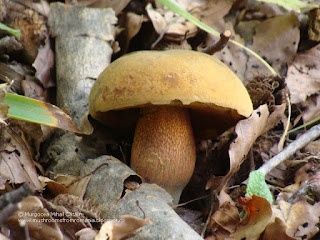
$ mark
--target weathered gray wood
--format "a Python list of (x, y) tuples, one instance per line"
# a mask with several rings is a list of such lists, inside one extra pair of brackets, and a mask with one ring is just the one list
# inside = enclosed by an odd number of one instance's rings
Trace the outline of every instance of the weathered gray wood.
[(69, 111), (71, 116), (78, 126), (81, 118), (88, 108), (88, 97), (94, 81), (103, 70), (109, 64), (112, 53), (112, 49), (110, 45), (114, 40), (114, 33), (115, 35), (114, 25), (117, 21), (113, 11), (110, 9), (102, 9), (88, 8), (62, 4), (63, 3), (54, 3), (50, 5), (49, 23), (52, 37), (55, 37), (56, 68), (57, 82), (57, 105)]

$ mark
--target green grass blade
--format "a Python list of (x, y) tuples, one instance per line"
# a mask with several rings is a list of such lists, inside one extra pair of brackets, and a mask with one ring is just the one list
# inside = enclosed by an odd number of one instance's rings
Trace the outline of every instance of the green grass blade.
[(6, 93), (4, 100), (0, 103), (3, 103), (9, 105), (8, 117), (12, 118), (26, 121), (45, 125), (59, 128), (78, 133), (82, 133), (73, 122), (71, 118), (60, 109), (53, 105), (40, 101), (23, 96), (10, 93)]
[[(196, 18), (187, 12), (182, 9), (177, 5), (176, 4), (169, 0), (157, 0), (158, 2), (187, 19), (192, 22), (201, 29), (216, 36), (220, 36), (220, 33), (213, 29)], [(266, 66), (271, 73), (275, 76), (277, 75), (276, 71), (262, 58), (260, 56), (250, 49), (239, 43), (231, 39), (228, 41), (239, 47), (243, 49), (255, 57)]]
[(16, 39), (20, 39), (21, 32), (20, 31), (20, 30), (13, 29), (1, 23), (0, 24), (0, 29), (3, 30), (4, 30), (12, 34), (18, 38)]

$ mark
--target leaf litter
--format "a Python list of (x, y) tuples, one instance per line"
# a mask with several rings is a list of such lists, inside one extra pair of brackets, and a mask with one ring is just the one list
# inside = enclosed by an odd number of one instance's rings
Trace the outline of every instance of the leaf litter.
[[(271, 205), (266, 199), (256, 196), (249, 197), (235, 187), (245, 180), (249, 173), (250, 166), (254, 169), (278, 153), (276, 147), (287, 119), (287, 105), (281, 98), (283, 92), (288, 90), (294, 113), (291, 125), (301, 124), (301, 119), (306, 122), (320, 115), (318, 72), (319, 45), (309, 46), (304, 50), (299, 49), (307, 36), (301, 36), (300, 28), (305, 28), (298, 13), (293, 14), (270, 3), (266, 4), (256, 3), (237, 7), (229, 1), (182, 1), (176, 1), (186, 10), (220, 32), (229, 28), (233, 33), (233, 39), (246, 44), (264, 58), (284, 77), (286, 86), (280, 81), (260, 76), (267, 72), (260, 64), (241, 49), (230, 45), (215, 55), (233, 70), (247, 86), (256, 109), (249, 118), (239, 122), (234, 130), (236, 136), (228, 147), (228, 166), (223, 168), (225, 173), (216, 183), (217, 176), (206, 177), (207, 188), (212, 188), (219, 196), (218, 206), (209, 218), (206, 239), (272, 239), (276, 236), (282, 239), (312, 239), (319, 231), (319, 206), (317, 165), (319, 161), (317, 144), (312, 150), (311, 145), (297, 153), (267, 179), (275, 198), (275, 205)], [(46, 186), (57, 190), (61, 199), (50, 203), (33, 196), (22, 201), (22, 211), (37, 211), (43, 213), (54, 211), (64, 212), (81, 210), (67, 208), (69, 202), (80, 203), (89, 178), (78, 184), (71, 192), (81, 198), (76, 200), (69, 196), (63, 195), (70, 191), (62, 184), (49, 179), (41, 178), (42, 187), (33, 161), (34, 156), (33, 147), (40, 153), (42, 140), (37, 142), (28, 141), (24, 136), (1, 124), (0, 151), (1, 190), (7, 189), (9, 184), (20, 184), (27, 181), (39, 190)], [(141, 12), (135, 1), (125, 1), (116, 7), (117, 14), (122, 11), (135, 20), (135, 24), (128, 24), (124, 26), (127, 36), (124, 46), (119, 46), (129, 51), (140, 48), (132, 43), (144, 34), (144, 27), (151, 22), (153, 34), (165, 36), (160, 40), (163, 45), (186, 41), (192, 49), (201, 49), (211, 43), (216, 42), (217, 38), (203, 33), (192, 24), (171, 11), (156, 4), (143, 5)], [(34, 62), (35, 74), (41, 82), (40, 87), (46, 91), (55, 84), (50, 73), (53, 65), (52, 48), (49, 43), (43, 23), (46, 19), (45, 14), (39, 12), (33, 15), (24, 11), (27, 15), (26, 19), (37, 22), (31, 32), (40, 34), (27, 44), (31, 39), (23, 29), (21, 43), (28, 46), (24, 50), (28, 56), (28, 61)], [(139, 233), (135, 230), (147, 224), (153, 224), (146, 219), (137, 219), (132, 216), (125, 216), (126, 224), (111, 221), (102, 226), (99, 233), (88, 225), (67, 225), (72, 233), (63, 232), (61, 225), (39, 225), (48, 231), (43, 237), (54, 233), (58, 240), (66, 234), (81, 236), (85, 239), (92, 239), (100, 235), (102, 239), (123, 239)], [(23, 89), (25, 93), (33, 97), (47, 97), (34, 83), (25, 81)], [(80, 5), (90, 6), (109, 6), (108, 1), (97, 1), (78, 1)], [(6, 121), (7, 107), (0, 104), (0, 120)], [(300, 132), (288, 136), (284, 146), (289, 145), (292, 140), (299, 137)], [(72, 183), (77, 180), (71, 176), (64, 176), (64, 182)], [(25, 20), (18, 19), (12, 26), (25, 26)], [(33, 234), (39, 226), (29, 225), (29, 233)], [(299, 12), (300, 8), (292, 4), (283, 5)], [(205, 148), (208, 153), (213, 150), (210, 142)], [(216, 141), (215, 146), (224, 145), (227, 141)], [(244, 210), (247, 216), (241, 219), (238, 214)], [(58, 201), (66, 208), (62, 210), (56, 206)], [(18, 221), (15, 212), (10, 221)], [(18, 237), (23, 235), (20, 230), (15, 230)], [(151, 46), (155, 41), (144, 42)], [(306, 194), (296, 194), (299, 190)], [(13, 226), (17, 226), (17, 222), (12, 222)], [(293, 165), (295, 159), (300, 160)], [(35, 90), (38, 94), (32, 95)]]

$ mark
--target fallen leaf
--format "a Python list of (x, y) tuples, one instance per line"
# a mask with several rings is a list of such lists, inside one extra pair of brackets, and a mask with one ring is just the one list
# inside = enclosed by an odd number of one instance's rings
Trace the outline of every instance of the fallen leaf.
[[(0, 160), (0, 172), (2, 176), (1, 180), (8, 180), (14, 184), (20, 184), (26, 182), (30, 183), (35, 189), (39, 190), (42, 188), (40, 183), (38, 179), (38, 175), (35, 168), (30, 150), (30, 148), (25, 140), (23, 139), (22, 132), (17, 133), (12, 127), (7, 127), (0, 124)], [(0, 185), (3, 186), (4, 182), (1, 182)]]
[(283, 200), (279, 201), (279, 206), (286, 224), (287, 226), (287, 232), (289, 236), (298, 238), (303, 239), (303, 238), (307, 239), (311, 239), (315, 234), (319, 232), (318, 224), (320, 215), (320, 202), (313, 204), (315, 205), (311, 205), (304, 199), (300, 200), (291, 204), (284, 201)]
[(234, 205), (229, 202), (224, 202), (219, 208), (219, 209), (215, 211), (211, 217), (210, 222), (208, 226), (208, 228), (217, 229), (214, 233), (221, 232), (223, 232), (218, 234), (220, 235), (224, 235), (228, 236), (236, 230), (236, 226), (240, 221), (238, 210)]
[[(237, 137), (233, 143), (232, 142), (229, 149), (230, 167), (229, 172), (224, 177), (224, 179), (216, 190), (218, 193), (234, 174), (239, 170), (240, 166), (246, 157), (252, 145), (259, 136), (264, 132), (267, 122), (269, 115), (269, 113), (267, 105), (261, 105), (258, 109), (254, 110), (250, 117), (247, 119), (239, 121), (235, 128), (235, 130)], [(210, 189), (210, 179), (205, 187)]]
[[(278, 73), (288, 62), (292, 61), (292, 60), (297, 51), (298, 46), (300, 37), (299, 20), (295, 14), (291, 14), (287, 15), (277, 16), (276, 17), (268, 19), (256, 26), (255, 31), (256, 33), (253, 37), (253, 44), (249, 47), (269, 63)], [(250, 58), (248, 66), (252, 65), (257, 64), (256, 59)]]
[(96, 231), (90, 228), (84, 228), (75, 233), (75, 236), (78, 237), (79, 240), (93, 240), (95, 237), (97, 233), (96, 232)]
[(285, 224), (280, 218), (276, 217), (274, 222), (270, 223), (267, 225), (265, 230), (260, 239), (261, 240), (276, 240), (280, 239), (283, 240), (294, 240), (297, 238), (290, 237), (286, 232), (287, 227), (286, 226)]
[(48, 178), (47, 177), (39, 176), (39, 181), (41, 182), (43, 190), (45, 188), (46, 188), (55, 196), (59, 195), (60, 194), (64, 194), (68, 193), (68, 192), (67, 188), (63, 185)]
[(179, 40), (184, 39), (186, 34), (188, 38), (194, 36), (197, 32), (197, 28), (194, 24), (170, 10), (165, 10), (161, 8), (154, 9), (150, 3), (146, 6), (146, 10), (149, 16), (156, 31), (160, 35), (165, 33), (168, 38), (175, 40)]
[(285, 81), (289, 90), (290, 94), (291, 103), (296, 104), (302, 102), (304, 102), (307, 98), (313, 94), (318, 94), (320, 90), (320, 43), (318, 45), (302, 53), (296, 55), (293, 61), (289, 66), (287, 76)]
[(63, 235), (58, 226), (51, 216), (48, 210), (44, 208), (43, 204), (37, 197), (33, 196), (29, 196), (19, 203), (21, 208), (8, 218), (5, 224), (10, 230), (10, 237), (13, 239), (25, 239), (26, 234), (25, 232), (26, 230), (31, 239), (40, 240), (47, 239), (64, 240)]
[(37, 57), (36, 58), (33, 64), (33, 66), (36, 70), (36, 74), (35, 75), (41, 82), (46, 89), (55, 86), (55, 82), (51, 75), (51, 72), (54, 65), (54, 54), (51, 48), (51, 46), (49, 36), (47, 36), (45, 40), (45, 44), (39, 48)]
[(238, 224), (237, 229), (231, 236), (237, 240), (246, 239), (254, 240), (258, 240), (261, 234), (269, 223), (271, 219), (272, 215), (272, 211), (270, 203), (264, 198), (254, 195), (251, 197), (247, 197), (243, 200), (239, 202), (243, 207), (247, 214), (246, 218), (244, 219)]
[(138, 229), (146, 225), (151, 223), (151, 219), (143, 219), (132, 216), (126, 215), (124, 215), (119, 217), (119, 219), (112, 220), (107, 222), (103, 224), (98, 234), (96, 235), (95, 240), (118, 240), (127, 239), (134, 236), (138, 233)]

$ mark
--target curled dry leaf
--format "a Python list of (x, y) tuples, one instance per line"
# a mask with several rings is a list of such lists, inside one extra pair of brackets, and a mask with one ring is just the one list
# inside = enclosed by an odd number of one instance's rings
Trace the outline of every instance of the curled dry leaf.
[(300, 54), (297, 54), (291, 64), (289, 64), (288, 72), (285, 81), (289, 90), (290, 94), (291, 103), (295, 104), (303, 102), (310, 96), (313, 94), (318, 94), (320, 90), (320, 43), (318, 45)]
[(132, 216), (127, 215), (123, 215), (118, 219), (112, 220), (107, 222), (103, 224), (98, 234), (96, 235), (95, 240), (118, 240), (127, 239), (134, 236), (138, 233), (138, 229), (146, 225), (151, 223), (151, 220), (147, 218), (148, 219), (143, 219)]
[(42, 188), (40, 183), (38, 179), (38, 174), (37, 174), (30, 150), (30, 147), (23, 137), (23, 136), (14, 131), (12, 127), (6, 127), (0, 124), (0, 160), (1, 158), (0, 167), (0, 172), (3, 177), (1, 178), (2, 182), (0, 182), (0, 189), (4, 189), (4, 185), (6, 180), (8, 180), (12, 183), (16, 184), (20, 184), (26, 182), (30, 184), (36, 189), (38, 190)]
[[(258, 137), (279, 123), (284, 109), (283, 107), (278, 110), (270, 115), (268, 109), (267, 105), (261, 105), (258, 109), (254, 110), (251, 116), (247, 119), (240, 121), (236, 126), (235, 131), (237, 135), (236, 139), (230, 146), (229, 150), (230, 166), (230, 170), (221, 182), (220, 186), (216, 189), (218, 193), (233, 175), (235, 173), (239, 170), (240, 166), (246, 157), (252, 145)], [(211, 188), (214, 184), (214, 180), (210, 179), (207, 183), (206, 188)], [(268, 123), (271, 118), (272, 120), (272, 124)]]

